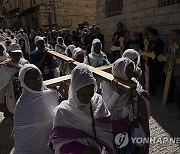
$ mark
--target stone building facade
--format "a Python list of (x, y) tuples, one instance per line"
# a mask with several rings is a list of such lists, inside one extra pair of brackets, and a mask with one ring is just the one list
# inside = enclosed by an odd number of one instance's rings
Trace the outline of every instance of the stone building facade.
[(158, 29), (161, 38), (167, 43), (168, 39), (168, 37), (167, 37), (173, 29), (180, 29), (180, 1), (178, 0), (97, 0), (96, 3), (96, 24), (100, 26), (101, 32), (104, 34), (105, 38), (105, 51), (108, 52), (110, 51), (110, 47), (112, 44), (111, 42), (113, 34), (116, 30), (116, 24), (120, 21), (125, 25), (125, 29), (133, 30), (139, 32), (144, 32), (145, 27), (153, 27)]
[(86, 21), (90, 24), (94, 24), (95, 20), (95, 6), (96, 0), (0, 0), (3, 1), (3, 6), (5, 9), (5, 15), (6, 27), (22, 27), (40, 29), (40, 28), (45, 29), (49, 29), (69, 28), (71, 29), (76, 27), (79, 23), (84, 23), (82, 22)]

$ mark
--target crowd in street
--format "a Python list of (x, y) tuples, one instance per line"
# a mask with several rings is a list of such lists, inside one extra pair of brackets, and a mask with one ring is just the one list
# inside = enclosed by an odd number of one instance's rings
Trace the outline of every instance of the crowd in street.
[[(107, 153), (124, 154), (145, 154), (149, 153), (149, 143), (144, 143), (132, 142), (131, 138), (150, 138), (149, 126), (150, 110), (149, 104), (150, 96), (156, 95), (159, 84), (163, 82), (163, 75), (166, 70), (165, 64), (158, 61), (157, 56), (166, 52), (164, 41), (160, 38), (157, 29), (150, 27), (146, 28), (144, 34), (135, 31), (125, 30), (123, 23), (119, 22), (117, 25), (117, 30), (112, 36), (112, 46), (118, 47), (121, 45), (120, 38), (123, 37), (123, 53), (118, 50), (112, 51), (105, 51), (105, 40), (99, 26), (95, 25), (89, 27), (85, 25), (79, 26), (74, 30), (64, 29), (59, 30), (43, 31), (26, 30), (22, 28), (18, 30), (2, 29), (0, 31), (0, 111), (3, 112), (7, 123), (14, 121), (14, 143), (15, 154), (48, 154), (52, 153), (59, 154), (65, 154), (69, 153), (78, 154), (103, 154)], [(173, 75), (171, 87), (176, 93), (175, 98), (173, 92), (169, 93), (169, 101), (176, 101), (180, 110), (180, 77), (179, 64), (175, 64), (173, 70)], [(104, 81), (100, 78), (96, 77), (88, 70), (87, 65), (97, 67), (112, 64), (111, 73), (115, 79), (110, 82)], [(47, 88), (43, 81), (66, 75), (71, 74), (71, 79), (70, 83), (64, 83), (52, 89)], [(75, 67), (71, 64), (55, 57), (47, 51), (51, 50), (57, 52), (73, 59), (81, 64)], [(143, 58), (138, 51), (144, 51), (146, 46), (144, 43), (145, 38), (148, 42), (148, 51), (156, 54), (155, 60), (149, 57)], [(123, 90), (117, 83), (123, 81), (134, 84), (136, 88), (130, 92)], [(180, 43), (180, 30), (172, 30), (171, 37), (172, 42)], [(180, 56), (180, 46), (176, 52), (177, 57)], [(147, 78), (146, 75), (147, 67), (149, 71)], [(169, 48), (166, 53), (171, 53)], [(148, 80), (148, 89), (146, 86)]]

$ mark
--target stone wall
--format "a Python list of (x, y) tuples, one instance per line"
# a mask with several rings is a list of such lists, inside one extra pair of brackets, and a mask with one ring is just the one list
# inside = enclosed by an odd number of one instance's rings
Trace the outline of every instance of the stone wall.
[[(21, 1), (17, 0), (12, 0), (13, 1), (11, 5), (10, 4), (10, 0), (8, 0), (8, 2), (6, 6), (5, 6), (7, 11), (11, 11), (15, 6), (16, 2), (20, 1), (19, 2), (17, 7), (19, 7), (21, 15), (19, 16), (21, 27), (34, 28), (34, 27), (39, 28), (43, 28), (48, 29), (49, 25), (50, 24), (52, 28), (68, 28), (72, 29), (76, 28), (77, 25), (84, 22), (85, 21), (89, 22), (89, 24), (94, 24), (95, 22), (95, 10), (96, 0), (25, 0)], [(12, 20), (12, 16), (10, 16), (7, 22), (6, 27), (12, 27), (12, 23), (10, 21)], [(37, 26), (32, 24), (36, 23), (39, 25)], [(35, 7), (39, 5), (41, 6), (37, 7)], [(22, 11), (24, 12), (22, 16)], [(13, 6), (13, 8), (11, 7), (9, 6)], [(26, 13), (29, 12), (31, 13)]]
[(161, 7), (158, 7), (158, 0), (124, 0), (123, 3), (122, 14), (117, 16), (107, 17), (105, 17), (105, 0), (98, 0), (96, 3), (96, 24), (100, 26), (102, 32), (105, 36), (105, 48), (106, 52), (109, 52), (113, 33), (116, 31), (116, 26), (117, 22), (121, 21), (125, 25), (125, 29), (134, 30), (138, 31), (139, 32), (144, 32), (145, 27), (150, 26), (158, 29), (161, 38), (167, 43), (168, 39), (168, 35), (169, 35), (172, 29), (176, 29), (179, 28), (180, 30), (180, 3), (165, 6)]
[[(95, 0), (54, 0), (55, 5), (53, 7), (53, 2), (47, 6), (42, 5), (39, 10), (39, 19), (40, 27), (45, 27), (49, 24), (48, 17), (47, 8), (48, 6), (51, 10), (50, 14), (52, 27), (53, 28), (55, 27), (52, 25), (57, 25), (57, 28), (68, 28), (72, 29), (76, 28), (77, 25), (85, 21), (87, 21), (91, 24), (94, 24), (95, 22)], [(46, 4), (49, 4), (46, 2), (45, 0)]]
[(55, 0), (56, 2), (56, 8), (55, 6), (56, 11), (56, 15), (57, 23), (59, 27), (59, 28), (68, 27), (71, 29), (76, 27), (79, 23), (81, 23), (85, 21), (87, 21), (91, 24), (94, 24), (95, 20), (95, 4), (96, 0)]

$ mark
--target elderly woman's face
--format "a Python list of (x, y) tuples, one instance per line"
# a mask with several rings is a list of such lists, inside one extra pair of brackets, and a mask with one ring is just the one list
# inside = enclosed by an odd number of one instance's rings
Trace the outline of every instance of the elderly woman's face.
[(32, 69), (28, 71), (27, 71), (24, 78), (24, 81), (27, 87), (28, 87), (32, 90), (37, 91), (41, 91), (42, 84), (43, 80), (42, 75), (38, 73), (40, 72), (36, 71), (38, 70)]
[(98, 42), (94, 44), (94, 52), (98, 53), (99, 54), (101, 50), (101, 44), (102, 43)]
[(126, 72), (125, 73), (129, 81), (130, 80), (131, 80), (132, 77), (134, 77), (134, 66), (132, 62), (126, 67)]
[(80, 102), (84, 104), (89, 104), (91, 100), (92, 96), (93, 98), (94, 92), (94, 84), (93, 84), (83, 87), (77, 91), (77, 96)]

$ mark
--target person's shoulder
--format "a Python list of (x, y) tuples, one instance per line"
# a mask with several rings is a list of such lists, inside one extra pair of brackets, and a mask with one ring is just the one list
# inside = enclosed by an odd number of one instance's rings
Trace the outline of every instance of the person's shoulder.
[(101, 51), (101, 54), (104, 56), (102, 57), (107, 57), (106, 53), (105, 53)]
[(68, 106), (68, 100), (65, 100), (63, 101), (58, 105), (54, 108), (54, 112), (57, 114), (61, 114), (63, 112), (61, 111), (67, 110)]
[(30, 55), (37, 55), (39, 53), (38, 50), (35, 50), (31, 52)]
[(25, 64), (29, 64), (28, 60), (27, 60), (23, 58), (21, 58), (20, 61), (23, 65)]

